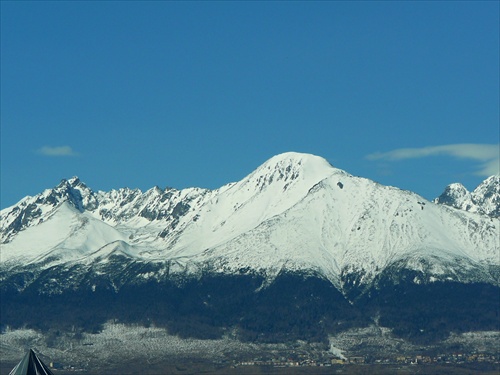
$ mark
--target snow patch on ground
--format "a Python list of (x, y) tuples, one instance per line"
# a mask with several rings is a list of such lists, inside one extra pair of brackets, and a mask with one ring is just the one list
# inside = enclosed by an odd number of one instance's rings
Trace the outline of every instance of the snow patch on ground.
[(343, 351), (340, 349), (336, 347), (330, 342), (330, 349), (329, 349), (332, 354), (338, 358), (343, 360), (347, 360), (347, 358), (343, 355)]

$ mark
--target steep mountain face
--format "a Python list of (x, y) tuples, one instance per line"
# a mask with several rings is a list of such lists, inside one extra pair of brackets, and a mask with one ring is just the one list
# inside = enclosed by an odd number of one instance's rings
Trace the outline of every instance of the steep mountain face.
[[(433, 203), (413, 193), (381, 185), (334, 168), (324, 159), (309, 154), (287, 153), (273, 157), (242, 180), (214, 190), (192, 188), (182, 190), (153, 188), (145, 192), (128, 189), (94, 192), (77, 178), (64, 180), (57, 186), (0, 211), (1, 254), (0, 275), (2, 298), (2, 324), (20, 325), (32, 322), (33, 300), (37, 301), (38, 316), (44, 315), (42, 306), (58, 309), (79, 322), (102, 324), (107, 319), (163, 323), (171, 330), (189, 335), (194, 326), (209, 336), (219, 334), (222, 326), (237, 326), (246, 338), (281, 337), (283, 330), (303, 339), (312, 332), (319, 337), (338, 328), (362, 324), (381, 311), (391, 317), (395, 310), (394, 285), (418, 286), (438, 290), (444, 285), (463, 285), (467, 288), (486, 288), (487, 292), (470, 294), (488, 306), (487, 312), (497, 309), (497, 302), (490, 297), (498, 291), (500, 270), (499, 220), (498, 177), (489, 178), (471, 194), (455, 185)], [(449, 293), (450, 306), (461, 306), (461, 293)], [(278, 305), (285, 322), (272, 321)], [(464, 202), (472, 202), (483, 209), (467, 209)], [(482, 328), (491, 326), (495, 320), (484, 318)], [(44, 320), (61, 324), (57, 314)], [(421, 332), (403, 327), (401, 332)], [(186, 322), (187, 315), (199, 323)], [(377, 303), (382, 296), (387, 305)], [(462, 210), (454, 209), (458, 201)]]
[(450, 184), (440, 196), (433, 201), (436, 203), (446, 205), (470, 212), (474, 212), (487, 215), (494, 218), (500, 218), (500, 176), (496, 175), (488, 178), (475, 188), (471, 194), (462, 184), (458, 183)]

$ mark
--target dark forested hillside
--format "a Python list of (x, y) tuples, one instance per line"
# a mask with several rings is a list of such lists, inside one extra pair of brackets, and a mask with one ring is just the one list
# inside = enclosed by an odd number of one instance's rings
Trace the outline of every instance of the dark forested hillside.
[(169, 331), (182, 337), (219, 338), (230, 329), (244, 341), (267, 342), (284, 342), (298, 339), (326, 343), (329, 334), (355, 327), (364, 327), (377, 318), (380, 325), (391, 328), (396, 335), (414, 342), (433, 342), (446, 338), (450, 332), (462, 332), (478, 330), (500, 330), (500, 288), (487, 284), (463, 284), (451, 282), (438, 282), (426, 284), (381, 282), (370, 289), (351, 304), (329, 281), (315, 276), (290, 273), (282, 273), (269, 285), (263, 287), (264, 279), (256, 275), (221, 275), (207, 274), (201, 277), (178, 280), (149, 281), (141, 283), (124, 284), (118, 291), (104, 279), (94, 288), (69, 289), (59, 294), (42, 294), (34, 282), (22, 292), (4, 288), (1, 297), (1, 326), (21, 327), (25, 326), (44, 331), (99, 331), (106, 320), (167, 327)]

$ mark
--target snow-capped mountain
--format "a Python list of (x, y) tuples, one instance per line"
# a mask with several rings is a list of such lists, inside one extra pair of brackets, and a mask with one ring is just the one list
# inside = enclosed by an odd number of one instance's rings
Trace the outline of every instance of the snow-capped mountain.
[[(0, 211), (0, 224), (2, 250), (1, 265), (3, 269), (29, 264), (40, 264), (42, 268), (68, 263), (94, 264), (117, 251), (136, 261), (159, 263), (173, 260), (182, 270), (208, 267), (214, 272), (231, 274), (246, 269), (265, 275), (270, 280), (282, 270), (317, 272), (341, 290), (349, 274), (355, 273), (361, 283), (367, 284), (386, 268), (395, 265), (425, 272), (427, 279), (444, 277), (465, 281), (472, 279), (495, 283), (488, 269), (499, 266), (499, 221), (494, 217), (500, 206), (497, 175), (489, 178), (470, 194), (459, 184), (450, 185), (442, 196), (433, 203), (414, 193), (378, 184), (370, 180), (353, 176), (330, 165), (325, 159), (308, 154), (284, 153), (270, 159), (241, 181), (213, 190), (191, 188), (182, 190), (153, 188), (145, 192), (128, 189), (94, 192), (76, 177), (66, 180), (34, 197), (27, 197), (14, 206)], [(450, 210), (446, 205), (462, 208), (466, 211)]]
[(448, 185), (440, 196), (434, 200), (435, 203), (442, 204), (461, 209), (466, 211), (480, 213), (496, 218), (500, 218), (500, 175), (495, 175), (488, 178), (475, 188), (473, 192), (469, 192), (461, 183), (455, 183)]
[(332, 166), (323, 158), (309, 154), (285, 153), (271, 158), (242, 180), (214, 190), (193, 188), (181, 190), (155, 187), (145, 192), (125, 188), (108, 192), (94, 191), (74, 177), (0, 212), (0, 286), (1, 302), (0, 326), (31, 326), (74, 331), (74, 327), (93, 332), (109, 320), (166, 326), (170, 333), (203, 338), (220, 337), (229, 327), (243, 339), (252, 341), (325, 340), (331, 332), (366, 325), (373, 320), (412, 340), (441, 339), (452, 331), (496, 330), (500, 273), (500, 220), (491, 212), (498, 212), (498, 179), (488, 179), (471, 194), (458, 188), (449, 189), (455, 201), (469, 199), (487, 210), (462, 210), (446, 205), (446, 199), (431, 202), (414, 193), (353, 176)]

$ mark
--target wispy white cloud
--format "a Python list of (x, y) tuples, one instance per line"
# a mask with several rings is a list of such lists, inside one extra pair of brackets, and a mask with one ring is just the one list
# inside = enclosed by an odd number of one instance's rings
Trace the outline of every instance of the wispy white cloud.
[(54, 147), (48, 146), (44, 146), (37, 150), (37, 153), (45, 156), (60, 157), (72, 156), (76, 156), (79, 154), (73, 150), (70, 146), (58, 146)]
[(418, 148), (408, 148), (396, 149), (391, 151), (372, 153), (365, 157), (370, 160), (381, 160), (392, 161), (442, 155), (463, 159), (475, 160), (479, 162), (478, 170), (476, 172), (477, 175), (484, 176), (499, 174), (500, 166), (500, 144), (452, 144), (450, 145), (433, 146)]

